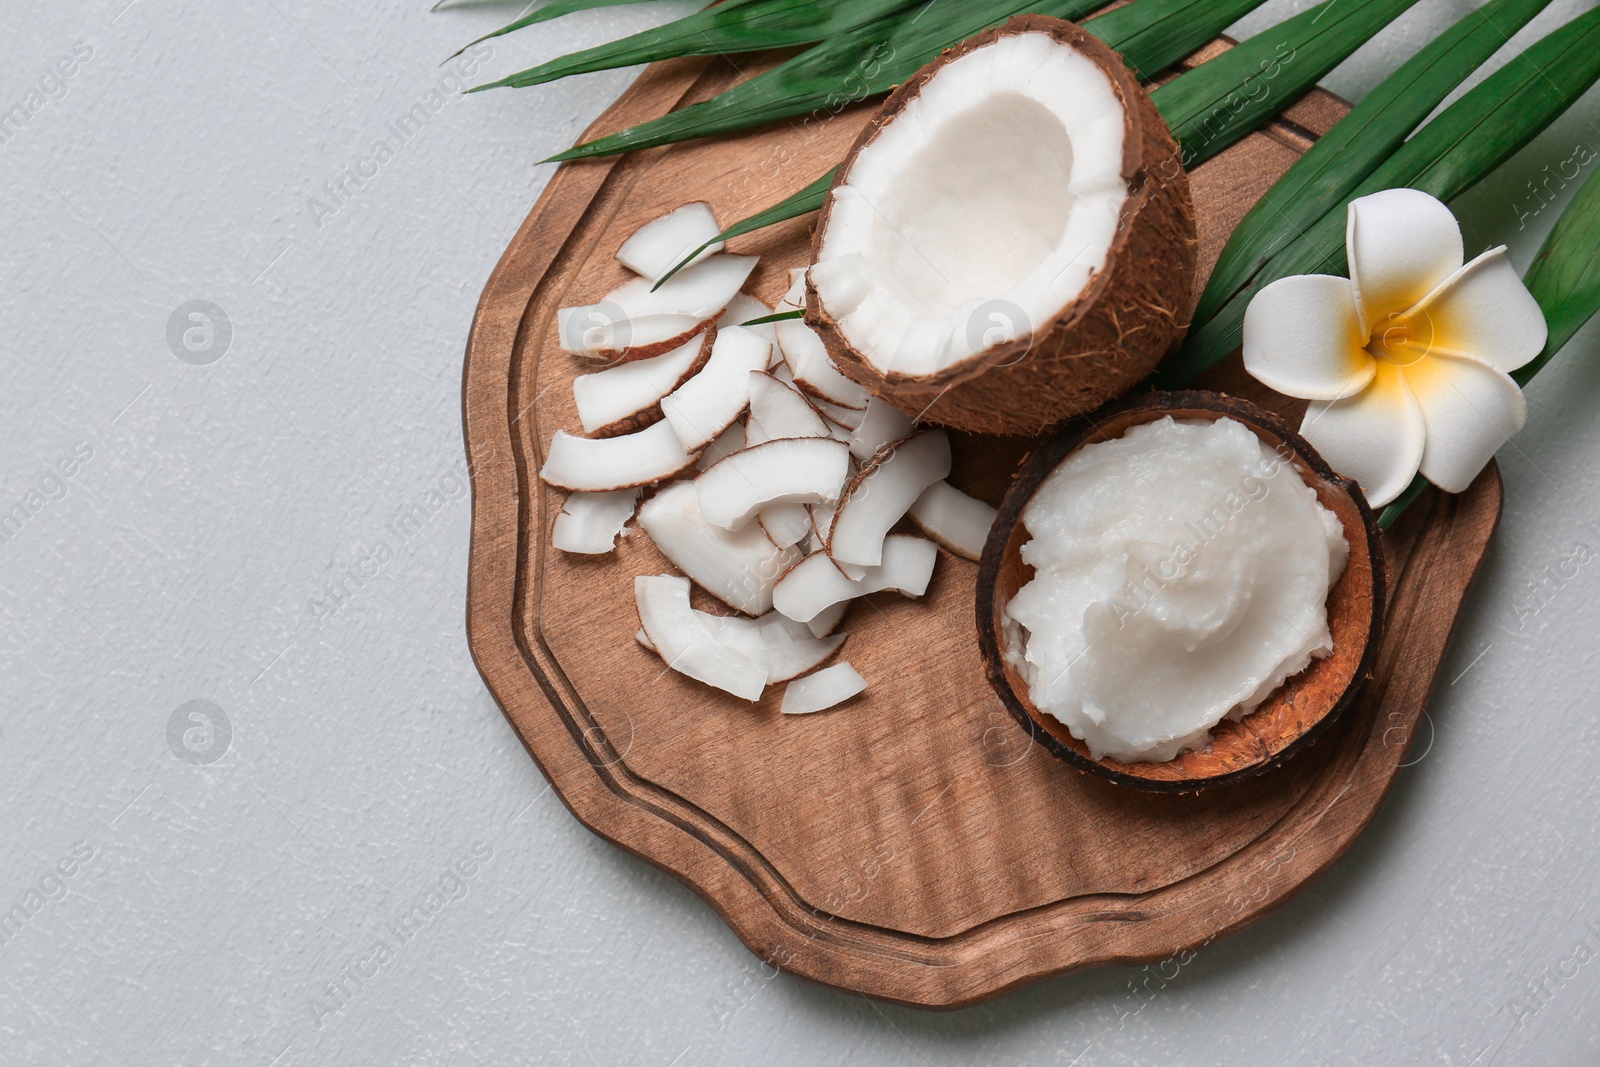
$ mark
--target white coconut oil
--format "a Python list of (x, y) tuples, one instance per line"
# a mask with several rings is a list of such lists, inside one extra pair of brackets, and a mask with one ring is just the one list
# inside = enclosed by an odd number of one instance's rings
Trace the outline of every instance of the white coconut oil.
[(1208, 743), (1215, 724), (1254, 711), (1280, 684), (1332, 650), (1326, 602), (1349, 557), (1340, 522), (1286, 460), (1236, 420), (1179, 421), (1169, 416), (1077, 450), (1048, 475), (1021, 514), (1029, 539), (1021, 555), (1036, 573), (1006, 606), (1010, 652), (1035, 706), (1061, 720), (1094, 756), (1129, 761), (1164, 761)]

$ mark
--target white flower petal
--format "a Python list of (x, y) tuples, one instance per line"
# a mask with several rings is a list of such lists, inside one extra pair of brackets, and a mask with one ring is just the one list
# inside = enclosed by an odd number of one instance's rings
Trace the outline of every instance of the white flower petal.
[(1401, 494), (1417, 473), (1424, 450), (1424, 426), (1420, 409), (1399, 370), (1392, 364), (1378, 362), (1371, 385), (1348, 399), (1311, 403), (1300, 432), (1337, 472), (1360, 483), (1371, 507), (1382, 507)]
[(1385, 190), (1350, 202), (1347, 218), (1347, 254), (1364, 336), (1369, 336), (1374, 324), (1387, 316), (1411, 308), (1463, 266), (1464, 252), (1460, 228), (1448, 207), (1434, 197), (1420, 191), (1402, 188)]
[(1472, 357), (1436, 354), (1405, 367), (1402, 373), (1420, 408), (1426, 432), (1426, 444), (1419, 468), (1424, 476), (1447, 492), (1464, 492), (1499, 448), (1526, 423), (1526, 404), (1522, 392), (1508, 374)]
[(1373, 378), (1376, 362), (1366, 350), (1351, 283), (1345, 279), (1321, 274), (1286, 277), (1267, 286), (1249, 302), (1243, 325), (1243, 361), (1248, 373), (1279, 393), (1308, 400), (1330, 400), (1351, 395), (1365, 387)]
[(1542, 310), (1505, 255), (1504, 246), (1486, 252), (1456, 272), (1403, 317), (1411, 321), (1413, 336), (1431, 340), (1432, 349), (1471, 356), (1505, 373), (1516, 369), (1535, 358), (1544, 348), (1549, 332)]

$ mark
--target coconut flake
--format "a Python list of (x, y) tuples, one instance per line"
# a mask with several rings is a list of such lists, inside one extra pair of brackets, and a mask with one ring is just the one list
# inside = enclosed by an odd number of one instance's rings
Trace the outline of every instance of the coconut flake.
[(696, 468), (702, 471), (747, 446), (745, 423), (736, 421), (701, 452), (695, 464)]
[(705, 446), (725, 431), (744, 411), (749, 403), (749, 375), (766, 367), (770, 346), (759, 335), (738, 326), (718, 331), (706, 366), (661, 402), (663, 414), (685, 448), (694, 451)]
[(712, 525), (700, 515), (697, 491), (693, 482), (681, 481), (664, 487), (640, 508), (638, 522), (661, 552), (705, 591), (736, 610), (751, 615), (762, 615), (773, 609), (773, 588), (779, 576), (802, 557), (796, 548), (781, 549), (773, 544), (755, 523), (735, 532)]
[[(722, 231), (710, 204), (693, 201), (641, 227), (621, 246), (616, 256), (619, 263), (653, 283), (657, 282), (696, 249), (716, 239)], [(716, 242), (699, 254), (690, 266), (697, 265), (712, 255), (723, 251), (723, 242)]]
[(696, 315), (659, 314), (630, 317), (623, 314), (613, 305), (597, 304), (560, 309), (558, 313), (559, 342), (564, 351), (577, 355), (614, 361), (652, 357), (686, 342), (705, 327), (705, 321)]
[(782, 575), (773, 590), (773, 603), (776, 610), (795, 621), (806, 623), (818, 617), (823, 611), (860, 595), (856, 585), (823, 553), (815, 553), (798, 562)]
[(780, 313), (798, 310), (805, 310), (807, 305), (807, 279), (808, 269), (803, 267), (789, 269), (789, 286), (777, 309)]
[(847, 662), (842, 662), (787, 684), (780, 711), (787, 715), (810, 714), (830, 709), (864, 692), (867, 687), (865, 679)]
[[(770, 343), (776, 346), (775, 323), (762, 323), (755, 325), (747, 325), (752, 321), (769, 317), (774, 313), (772, 309), (751, 295), (742, 292), (735, 295), (728, 307), (718, 322), (719, 327), (739, 326), (757, 333)], [(773, 355), (774, 361), (781, 361), (781, 355), (775, 348)]]
[(676, 349), (657, 357), (623, 363), (610, 369), (578, 376), (572, 385), (580, 422), (587, 434), (609, 436), (655, 422), (661, 418), (659, 402), (684, 383), (704, 362), (708, 355), (709, 334), (703, 333)]
[(908, 513), (920, 528), (942, 546), (954, 554), (973, 561), (979, 560), (997, 513), (995, 508), (960, 491), (944, 480), (927, 487)]
[(766, 372), (751, 374), (749, 389), (750, 395), (750, 419), (759, 424), (767, 439), (783, 438), (830, 437), (831, 432), (826, 421), (797, 388)]
[(717, 639), (730, 648), (759, 664), (766, 670), (769, 684), (785, 682), (813, 670), (837, 653), (847, 637), (843, 634), (817, 637), (805, 626), (773, 612), (757, 618), (700, 615), (701, 619)]
[(768, 682), (768, 672), (759, 663), (729, 647), (717, 638), (689, 604), (689, 581), (682, 576), (636, 576), (635, 583), (636, 600), (642, 626), (651, 644), (668, 667), (687, 676), (751, 702), (759, 700)]
[(652, 357), (686, 342), (692, 334), (721, 316), (753, 270), (759, 257), (718, 255), (682, 271), (656, 289), (650, 279), (637, 278), (612, 291), (598, 304), (558, 311), (560, 342), (568, 352), (596, 357), (630, 359)]
[(849, 446), (852, 456), (863, 461), (869, 459), (886, 445), (910, 436), (915, 430), (914, 421), (885, 400), (873, 396), (849, 437)]
[(848, 475), (848, 447), (830, 438), (777, 439), (742, 450), (701, 473), (696, 480), (701, 514), (707, 521), (729, 530), (742, 527), (767, 505), (786, 503), (807, 504), (836, 502)]
[(892, 591), (914, 599), (924, 594), (931, 579), (937, 557), (937, 547), (926, 539), (905, 535), (892, 535), (884, 542), (882, 563), (878, 566), (860, 569), (858, 578), (853, 579), (824, 553), (817, 553), (798, 562), (780, 577), (773, 591), (773, 605), (779, 612), (798, 622), (812, 623), (827, 610), (841, 603), (878, 592)]
[(806, 393), (841, 407), (864, 410), (870, 396), (863, 387), (843, 375), (834, 364), (821, 337), (801, 320), (786, 320), (776, 324), (777, 342), (798, 386)]
[(695, 459), (682, 445), (670, 426), (664, 420), (633, 434), (601, 439), (581, 438), (556, 430), (539, 476), (548, 484), (565, 489), (584, 492), (602, 492), (640, 487), (664, 480), (691, 466)]
[(634, 513), (639, 495), (638, 488), (598, 493), (573, 493), (567, 498), (553, 525), (551, 542), (554, 547), (568, 553), (594, 555), (605, 554), (614, 550), (617, 539)]
[(948, 477), (951, 469), (951, 454), (948, 439), (942, 431), (928, 430), (884, 448), (863, 466), (838, 506), (828, 537), (828, 551), (837, 562), (859, 566), (880, 565), (886, 534), (906, 514), (929, 486)]
[(812, 635), (819, 638), (831, 635), (841, 623), (849, 609), (850, 601), (842, 601), (822, 611), (805, 624)]
[(767, 537), (780, 549), (798, 545), (812, 534), (810, 511), (805, 505), (797, 503), (778, 503), (763, 507), (756, 517)]
[(854, 409), (838, 405), (821, 398), (812, 398), (812, 402), (816, 408), (835, 428), (833, 432), (835, 436), (840, 436), (847, 444), (865, 420), (865, 409)]

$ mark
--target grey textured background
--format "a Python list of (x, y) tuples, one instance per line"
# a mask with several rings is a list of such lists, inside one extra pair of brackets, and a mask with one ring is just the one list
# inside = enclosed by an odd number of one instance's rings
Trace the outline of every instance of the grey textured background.
[[(1591, 329), (1530, 389), (1531, 427), (1504, 452), (1506, 523), (1452, 647), (1419, 754), (1374, 827), (1334, 871), (1272, 919), (1178, 967), (1102, 970), (1048, 982), (974, 1010), (939, 1016), (879, 1006), (766, 971), (692, 893), (581, 829), (549, 791), (480, 683), (462, 635), (468, 525), (459, 420), (461, 352), (479, 288), (549, 174), (533, 162), (567, 144), (630, 80), (624, 71), (528, 91), (441, 98), (441, 57), (518, 9), (502, 4), (428, 14), (425, 2), (97, 0), (7, 6), (0, 35), (0, 104), (45, 99), (0, 145), (1, 512), (23, 502), (30, 518), (0, 543), (0, 903), (28, 913), (0, 944), (0, 1062), (13, 1065), (622, 1063), (1465, 1064), (1600, 1062), (1600, 893), (1596, 892), (1595, 565), (1547, 580), (1582, 544), (1599, 550), (1600, 334)], [(1524, 265), (1553, 219), (1525, 186), (1583, 143), (1600, 148), (1600, 97), (1595, 95), (1463, 202), (1470, 252), (1506, 240)], [(495, 43), (473, 81), (666, 17), (662, 4), (579, 16)], [(1426, 0), (1328, 80), (1356, 97), (1468, 6), (1464, 0)], [(218, 332), (180, 361), (166, 339), (176, 309), (209, 300), (232, 326), (225, 352)], [(388, 125), (421, 102), (429, 121), (402, 139)], [(347, 179), (383, 138), (394, 151), (357, 183)], [(1588, 5), (1559, 0), (1535, 30)], [(403, 532), (393, 518), (416, 505), (427, 520)], [(1271, 3), (1245, 30), (1303, 5)], [(47, 79), (78, 48), (70, 79)]]

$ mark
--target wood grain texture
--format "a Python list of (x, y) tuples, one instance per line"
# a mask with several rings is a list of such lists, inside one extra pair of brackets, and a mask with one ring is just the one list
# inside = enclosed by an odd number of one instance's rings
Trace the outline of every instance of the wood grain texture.
[[(923, 602), (876, 596), (848, 616), (846, 657), (872, 682), (867, 694), (834, 713), (788, 720), (777, 713), (778, 687), (756, 708), (668, 673), (634, 641), (633, 575), (671, 570), (642, 534), (629, 538), (614, 557), (579, 559), (549, 549), (547, 532), (563, 498), (536, 478), (553, 431), (577, 426), (570, 385), (580, 368), (553, 343), (556, 309), (596, 299), (623, 279), (612, 253), (637, 226), (690, 199), (709, 199), (723, 220), (738, 218), (810, 183), (837, 162), (871, 111), (858, 107), (744, 136), (565, 166), (557, 172), (489, 279), (469, 338), (464, 385), (465, 434), (475, 493), (467, 627), (475, 660), (498, 703), (567, 807), (594, 832), (666, 869), (702, 895), (756, 954), (792, 973), (895, 1002), (943, 1009), (975, 1003), (1039, 978), (1087, 966), (1156, 960), (1217, 939), (1260, 919), (1339, 857), (1371, 820), (1395, 778), (1425, 705), (1458, 611), (1497, 522), (1502, 491), (1492, 467), (1461, 497), (1426, 496), (1385, 539), (1390, 582), (1387, 634), (1372, 681), (1336, 730), (1278, 772), (1196, 797), (1136, 794), (1074, 772), (1030, 741), (987, 686), (973, 628), (975, 565), (945, 556)], [(1233, 226), (1278, 174), (1343, 112), (1335, 97), (1314, 92), (1272, 126), (1242, 141), (1191, 175), (1199, 216), (1202, 279)], [(609, 132), (714, 92), (739, 76), (721, 63), (696, 60), (653, 65), (590, 132)], [(956, 484), (997, 503), (1031, 441), (956, 437)], [(786, 286), (785, 268), (805, 262), (809, 220), (797, 220), (732, 244), (764, 257), (754, 285), (771, 304)], [(1292, 404), (1263, 395), (1233, 366), (1216, 381), (1297, 421)]]

